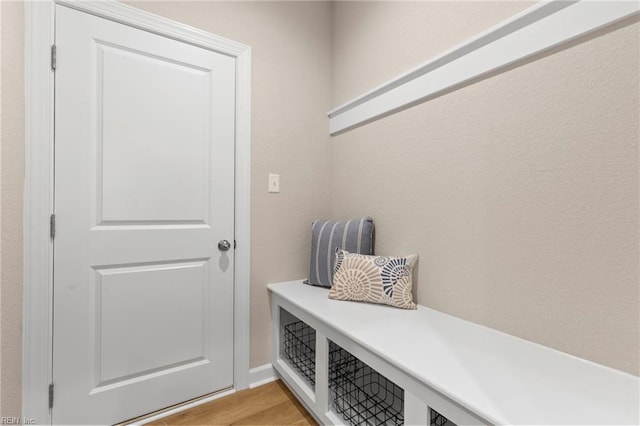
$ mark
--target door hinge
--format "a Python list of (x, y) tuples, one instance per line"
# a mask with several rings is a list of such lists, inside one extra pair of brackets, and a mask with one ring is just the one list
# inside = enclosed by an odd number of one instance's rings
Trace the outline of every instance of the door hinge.
[(54, 72), (56, 70), (57, 60), (57, 49), (55, 44), (51, 46), (51, 68)]
[(50, 235), (51, 239), (54, 239), (56, 234), (56, 221), (55, 214), (51, 214), (50, 219)]
[(54, 385), (55, 384), (51, 383), (49, 385), (48, 397), (49, 397), (48, 403), (49, 401), (49, 407), (50, 409), (53, 408), (54, 396)]
[(235, 239), (234, 241), (234, 251), (236, 249), (237, 245), (237, 243)]

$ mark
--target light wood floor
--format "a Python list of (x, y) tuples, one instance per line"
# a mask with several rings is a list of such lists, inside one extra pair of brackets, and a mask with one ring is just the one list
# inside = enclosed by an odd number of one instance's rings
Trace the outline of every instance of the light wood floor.
[(280, 380), (256, 388), (240, 391), (232, 395), (221, 398), (159, 420), (149, 425), (318, 425), (312, 417)]

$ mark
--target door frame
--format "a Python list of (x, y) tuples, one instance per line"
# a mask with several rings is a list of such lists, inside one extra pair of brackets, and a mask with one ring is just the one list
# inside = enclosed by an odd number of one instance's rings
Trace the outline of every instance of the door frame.
[(61, 5), (233, 57), (236, 61), (235, 200), (235, 237), (236, 243), (234, 281), (234, 389), (239, 390), (249, 387), (250, 291), (250, 168), (251, 126), (251, 47), (112, 0), (103, 0), (87, 2), (70, 0), (25, 1), (25, 176), (24, 199), (24, 283), (23, 318), (22, 415), (39, 423), (51, 423), (51, 413), (48, 404), (53, 362), (52, 344), (53, 306), (53, 241), (50, 236), (50, 216), (54, 211), (53, 141), (54, 137), (54, 74), (51, 67), (51, 48), (55, 39), (55, 4)]

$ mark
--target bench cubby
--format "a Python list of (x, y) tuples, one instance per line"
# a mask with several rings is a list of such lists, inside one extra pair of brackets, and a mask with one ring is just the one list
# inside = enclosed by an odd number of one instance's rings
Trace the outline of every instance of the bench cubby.
[(638, 424), (640, 419), (640, 378), (421, 306), (413, 312), (379, 305), (330, 300), (327, 289), (303, 285), (301, 280), (268, 285), (272, 309), (272, 363), (278, 375), (321, 424), (350, 425), (416, 425), (449, 426), (478, 424)]
[(329, 392), (330, 408), (348, 424), (352, 426), (365, 425), (404, 425), (404, 393), (403, 389), (347, 351), (330, 340), (329, 345)]
[(298, 375), (313, 389), (315, 386), (315, 354), (316, 334), (313, 328), (291, 315), (287, 311), (281, 310), (281, 318), (291, 317), (290, 321), (281, 322), (281, 344), (280, 353), (284, 361), (297, 372)]

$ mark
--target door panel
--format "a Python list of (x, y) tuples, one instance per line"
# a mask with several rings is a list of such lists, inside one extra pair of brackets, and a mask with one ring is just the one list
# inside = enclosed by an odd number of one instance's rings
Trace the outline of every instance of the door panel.
[[(109, 268), (96, 271), (96, 322), (98, 364), (97, 387), (123, 380), (205, 359), (202, 336), (209, 333), (206, 318), (206, 307), (202, 303), (208, 299), (207, 263), (203, 261)], [(141, 307), (146, 305), (154, 308), (146, 311), (144, 321), (137, 320)]]
[[(98, 115), (98, 127), (103, 129), (99, 143), (98, 161), (102, 166), (102, 201), (98, 225), (103, 222), (160, 221), (209, 223), (208, 211), (210, 162), (209, 146), (211, 107), (210, 73), (205, 69), (149, 56), (145, 54), (98, 44), (98, 95), (97, 103), (102, 109)], [(140, 168), (141, 162), (150, 166)]]
[(56, 72), (55, 199), (57, 234), (54, 243), (54, 423), (98, 424), (115, 423), (233, 385), (233, 251), (218, 251), (217, 241), (234, 237), (234, 210), (235, 60), (230, 57), (64, 7), (56, 5), (56, 40), (58, 59)]

